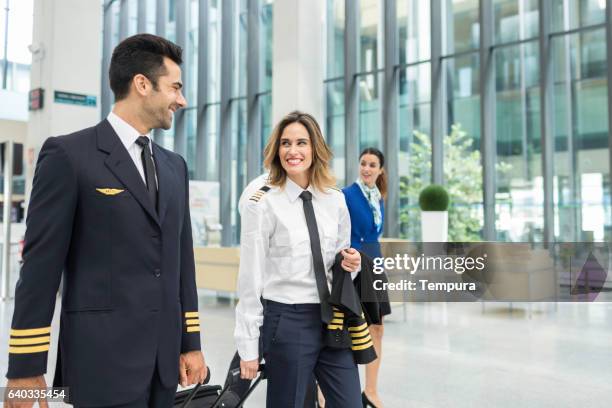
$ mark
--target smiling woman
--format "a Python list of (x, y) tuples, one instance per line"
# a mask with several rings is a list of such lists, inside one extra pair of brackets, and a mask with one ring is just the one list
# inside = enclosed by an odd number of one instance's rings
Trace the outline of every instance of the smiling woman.
[[(294, 179), (301, 187), (305, 180), (307, 188), (309, 182), (319, 189), (324, 189), (335, 187), (336, 181), (330, 170), (330, 163), (333, 155), (325, 141), (318, 123), (311, 115), (295, 111), (289, 114), (276, 126), (264, 151), (264, 166), (270, 170), (270, 185), (281, 186), (285, 183), (287, 177), (296, 176), (302, 183)], [(291, 158), (291, 165), (288, 159)]]
[[(303, 406), (307, 393), (314, 394), (313, 374), (317, 380), (330, 406), (360, 406), (360, 388), (358, 372), (348, 332), (352, 327), (350, 314), (329, 304), (332, 270), (337, 265), (347, 272), (357, 272), (361, 265), (361, 254), (350, 246), (350, 218), (343, 195), (335, 187), (335, 180), (330, 170), (331, 152), (314, 117), (308, 114), (296, 111), (285, 116), (273, 131), (264, 153), (264, 163), (270, 176), (245, 203), (241, 212), (242, 220), (240, 259), (235, 337), (239, 354), (242, 379), (255, 378), (262, 355), (266, 361), (266, 375), (268, 379), (267, 407)], [(370, 361), (375, 358), (369, 332), (366, 328), (358, 332), (361, 342), (358, 352), (366, 350)], [(339, 339), (344, 332), (347, 338), (346, 342), (330, 344), (330, 339)]]

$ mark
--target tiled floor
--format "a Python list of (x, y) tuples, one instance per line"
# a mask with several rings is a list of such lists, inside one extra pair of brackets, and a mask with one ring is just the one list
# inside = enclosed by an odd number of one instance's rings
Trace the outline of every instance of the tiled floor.
[[(386, 324), (380, 391), (388, 407), (609, 407), (612, 390), (612, 303), (572, 304), (514, 304), (512, 311), (506, 303), (473, 304), (463, 303), (432, 303), (397, 305)], [(233, 308), (210, 297), (202, 296), (200, 310), (206, 359), (212, 370), (212, 383), (222, 383), (233, 352)], [(0, 370), (5, 373), (7, 364), (7, 341), (13, 303), (0, 301)], [(265, 382), (250, 398), (249, 407), (265, 407)], [(50, 355), (49, 367), (54, 367), (54, 351)], [(52, 350), (57, 346), (54, 336)], [(54, 335), (58, 323), (54, 321)]]

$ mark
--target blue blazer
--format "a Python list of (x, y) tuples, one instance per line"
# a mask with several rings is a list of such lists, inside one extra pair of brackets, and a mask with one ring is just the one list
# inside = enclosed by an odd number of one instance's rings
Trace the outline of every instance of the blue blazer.
[[(356, 182), (342, 190), (344, 194), (351, 220), (351, 247), (362, 251), (372, 258), (381, 256), (380, 246), (378, 239), (381, 234), (377, 230), (376, 226), (374, 222), (374, 217), (368, 201), (357, 183)], [(380, 203), (382, 219), (384, 223), (384, 203), (382, 199)]]

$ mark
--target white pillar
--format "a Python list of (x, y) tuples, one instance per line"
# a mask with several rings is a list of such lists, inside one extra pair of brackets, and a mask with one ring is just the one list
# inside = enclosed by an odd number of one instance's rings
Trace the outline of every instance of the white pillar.
[(324, 120), (324, 106), (323, 83), (325, 71), (324, 45), (325, 33), (325, 0), (275, 0), (273, 16), (273, 61), (274, 71), (272, 87), (272, 116), (274, 126), (285, 114), (297, 109), (313, 114), (322, 127)]
[[(43, 88), (45, 93), (43, 109), (30, 112), (25, 150), (25, 157), (27, 197), (29, 197), (36, 162), (41, 145), (48, 137), (66, 134), (87, 127), (93, 126), (99, 121), (100, 113), (101, 44), (102, 26), (102, 4), (100, 0), (34, 0), (34, 14), (31, 77), (31, 89)], [(54, 91), (61, 91), (97, 97), (96, 107), (55, 103), (54, 98)]]

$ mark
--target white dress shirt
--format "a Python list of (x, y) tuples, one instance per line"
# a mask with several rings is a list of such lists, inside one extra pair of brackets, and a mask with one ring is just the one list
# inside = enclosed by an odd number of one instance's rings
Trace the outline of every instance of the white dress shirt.
[[(260, 298), (287, 304), (320, 303), (313, 266), (310, 240), (300, 195), (303, 189), (288, 178), (284, 188), (273, 187), (256, 202), (248, 198), (242, 204), (240, 260), (238, 283), (239, 302), (236, 308), (236, 317), (235, 338), (240, 357), (244, 360), (252, 360), (258, 358), (260, 327), (263, 322), (263, 308)], [(312, 200), (328, 282), (331, 291), (332, 268), (336, 254), (342, 250), (350, 247), (351, 222), (344, 196), (340, 191), (330, 189), (325, 192), (317, 191), (311, 185), (308, 189), (313, 195)]]
[[(146, 186), (146, 180), (141, 155), (143, 150), (144, 149), (135, 143), (139, 136), (146, 136), (149, 140), (148, 146), (151, 151), (152, 156), (153, 154), (152, 145), (152, 141), (150, 137), (150, 134), (142, 135), (128, 123), (117, 115), (111, 111), (107, 117), (107, 119), (125, 147), (133, 161)], [(156, 180), (157, 182), (157, 174), (155, 174)]]

